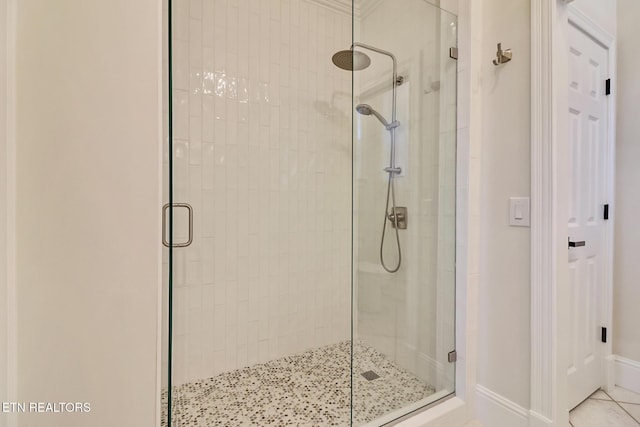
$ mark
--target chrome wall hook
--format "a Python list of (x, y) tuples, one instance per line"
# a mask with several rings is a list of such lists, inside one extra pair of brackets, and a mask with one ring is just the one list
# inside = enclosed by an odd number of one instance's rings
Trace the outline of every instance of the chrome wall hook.
[(502, 46), (500, 42), (499, 44), (498, 42), (497, 47), (496, 59), (493, 60), (493, 64), (496, 66), (509, 62), (512, 58), (512, 50), (510, 49), (502, 50)]

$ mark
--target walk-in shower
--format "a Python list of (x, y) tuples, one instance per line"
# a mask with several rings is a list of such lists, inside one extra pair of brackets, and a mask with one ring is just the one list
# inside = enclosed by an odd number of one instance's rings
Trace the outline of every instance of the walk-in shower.
[[(453, 394), (454, 380), (455, 271), (455, 169), (456, 61), (447, 55), (456, 44), (456, 17), (424, 0), (384, 0), (375, 2), (318, 0), (168, 0), (167, 86), (166, 111), (169, 121), (165, 159), (168, 247), (165, 251), (163, 409), (162, 426), (376, 426), (387, 424)], [(381, 25), (391, 14), (404, 31)], [(433, 81), (440, 81), (440, 91), (429, 90)], [(394, 243), (384, 239), (392, 227)], [(381, 237), (379, 219), (385, 219)]]

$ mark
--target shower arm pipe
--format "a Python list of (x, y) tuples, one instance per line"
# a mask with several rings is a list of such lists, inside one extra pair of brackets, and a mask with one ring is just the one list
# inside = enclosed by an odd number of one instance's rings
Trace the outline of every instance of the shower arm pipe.
[(391, 124), (394, 127), (388, 128), (391, 134), (391, 160), (390, 171), (397, 169), (395, 165), (395, 129), (398, 125), (396, 119), (396, 106), (397, 70), (397, 61), (395, 55), (388, 51), (369, 45), (359, 42), (354, 42), (351, 47), (352, 51), (354, 47), (366, 49), (380, 54), (385, 55), (391, 58), (393, 64), (392, 79), (392, 113)]
[(395, 122), (396, 118), (396, 97), (397, 75), (397, 61), (395, 55), (388, 51), (369, 45), (359, 42), (354, 42), (352, 45), (352, 49), (355, 47), (359, 47), (365, 49), (385, 55), (391, 58), (393, 65), (393, 73), (392, 90), (393, 94), (392, 107), (392, 122)]

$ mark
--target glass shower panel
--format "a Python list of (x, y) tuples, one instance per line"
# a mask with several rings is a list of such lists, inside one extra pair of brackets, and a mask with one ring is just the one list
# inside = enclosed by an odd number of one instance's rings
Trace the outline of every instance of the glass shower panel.
[[(367, 68), (354, 72), (354, 234), (353, 263), (354, 273), (352, 386), (353, 390), (353, 425), (382, 425), (454, 393), (455, 364), (448, 361), (449, 353), (455, 350), (455, 207), (456, 137), (456, 61), (449, 56), (457, 41), (457, 18), (423, 0), (385, 0), (361, 11), (355, 49), (370, 57), (371, 63)], [(397, 79), (393, 79), (393, 57), (397, 65)]]
[[(169, 410), (169, 380), (170, 374), (169, 369), (171, 356), (169, 342), (170, 332), (169, 298), (171, 291), (170, 279), (171, 275), (170, 269), (171, 247), (162, 245), (162, 298), (161, 353), (161, 409), (160, 418), (162, 426), (168, 426)], [(170, 203), (171, 190), (169, 156), (172, 150), (169, 124), (171, 115), (169, 110), (171, 87), (170, 63), (169, 24), (170, 19), (169, 10), (169, 0), (163, 0), (163, 28), (162, 37), (163, 47), (162, 51), (163, 99), (163, 136), (162, 141), (163, 151), (163, 162), (162, 166), (163, 180), (163, 205)], [(172, 237), (172, 232), (169, 228), (170, 220), (163, 224), (165, 233)]]
[[(343, 1), (275, 0), (171, 0), (172, 105), (173, 131), (170, 172), (172, 203), (187, 203), (193, 207), (193, 241), (189, 247), (172, 249), (171, 270), (171, 355), (170, 394), (171, 420), (163, 419), (163, 426), (222, 425), (350, 425), (351, 219), (351, 92), (351, 74), (333, 66), (330, 59), (334, 51), (350, 47), (352, 40), (352, 6)], [(181, 243), (188, 228), (183, 209), (174, 207), (173, 238)]]

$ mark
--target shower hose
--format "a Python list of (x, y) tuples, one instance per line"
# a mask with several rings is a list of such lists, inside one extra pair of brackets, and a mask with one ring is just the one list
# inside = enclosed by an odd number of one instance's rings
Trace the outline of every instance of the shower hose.
[[(398, 227), (398, 221), (396, 209), (394, 177), (394, 172), (389, 171), (388, 174), (388, 180), (386, 201), (385, 205), (384, 220), (380, 246), (380, 262), (385, 271), (389, 273), (394, 273), (399, 270), (402, 262), (402, 255)], [(391, 219), (388, 214), (389, 203), (391, 199), (392, 205), (392, 210), (396, 241), (397, 245), (398, 259), (396, 266), (392, 268), (388, 267), (385, 262), (383, 252), (387, 225), (387, 221)]]

